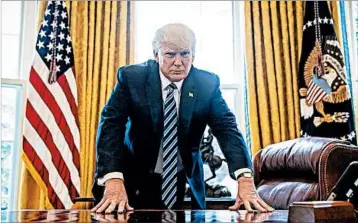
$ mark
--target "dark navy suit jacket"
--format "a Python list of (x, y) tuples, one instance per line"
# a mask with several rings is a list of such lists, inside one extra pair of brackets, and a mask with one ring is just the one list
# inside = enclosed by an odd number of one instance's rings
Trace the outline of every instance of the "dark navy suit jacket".
[[(143, 182), (147, 175), (153, 173), (156, 163), (163, 133), (163, 104), (158, 62), (150, 60), (143, 63), (121, 67), (118, 71), (118, 79), (109, 99), (102, 111), (96, 141), (97, 152), (95, 178), (92, 191), (98, 202), (103, 195), (103, 187), (97, 185), (97, 179), (111, 172), (122, 172), (129, 200), (135, 199), (136, 191), (145, 184), (151, 182)], [(205, 129), (208, 124), (214, 134), (228, 163), (230, 175), (234, 179), (234, 171), (241, 168), (251, 168), (251, 160), (241, 133), (238, 129), (234, 115), (229, 109), (221, 94), (218, 75), (192, 67), (182, 86), (179, 110), (178, 136), (179, 150), (181, 155), (188, 184), (191, 188), (194, 202), (198, 204), (199, 208), (205, 208), (205, 187), (203, 173), (203, 166), (199, 146)]]

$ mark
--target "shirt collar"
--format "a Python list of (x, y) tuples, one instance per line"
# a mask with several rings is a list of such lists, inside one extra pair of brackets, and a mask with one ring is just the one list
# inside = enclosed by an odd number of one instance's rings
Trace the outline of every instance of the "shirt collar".
[[(160, 69), (159, 70), (161, 82), (161, 87), (162, 91), (166, 90), (166, 89), (172, 82), (164, 76)], [(180, 92), (183, 82), (183, 80), (182, 80), (178, 82), (173, 82), (176, 86), (179, 92)]]

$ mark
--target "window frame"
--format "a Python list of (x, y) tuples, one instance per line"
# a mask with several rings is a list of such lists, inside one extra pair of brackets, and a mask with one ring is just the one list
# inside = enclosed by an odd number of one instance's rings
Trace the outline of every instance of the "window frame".
[(1, 78), (1, 88), (8, 87), (17, 89), (20, 97), (16, 102), (16, 106), (18, 110), (16, 110), (16, 117), (21, 117), (16, 120), (15, 126), (15, 135), (12, 154), (12, 164), (11, 166), (12, 170), (9, 188), (10, 188), (9, 199), (9, 205), (8, 210), (14, 210), (18, 209), (19, 185), (20, 180), (21, 182), (21, 177), (20, 170), (22, 170), (23, 164), (20, 159), (22, 149), (23, 135), (23, 126), (24, 122), (25, 112), (27, 97), (27, 83), (25, 80), (15, 79)]
[(20, 67), (19, 71), (20, 75), (19, 79), (28, 80), (29, 78), (30, 71), (33, 61), (35, 49), (35, 46), (37, 38), (37, 34), (38, 28), (37, 30), (38, 10), (38, 0), (34, 1), (23, 1), (24, 7), (23, 14), (22, 23), (21, 30), (22, 28), (21, 36), (21, 40), (20, 47), (21, 49), (19, 61), (20, 61)]
[[(234, 73), (237, 77), (238, 81), (236, 85), (237, 93), (237, 107), (236, 107), (238, 114), (236, 114), (238, 119), (238, 126), (244, 137), (247, 138), (246, 125), (245, 108), (247, 102), (245, 102), (245, 93), (247, 85), (245, 75), (246, 77), (245, 51), (246, 53), (245, 40), (245, 23), (244, 6), (245, 2), (241, 1), (232, 1), (233, 5), (232, 10), (233, 8), (233, 18), (234, 52)], [(249, 151), (251, 155), (251, 150), (249, 147)], [(222, 86), (225, 87), (225, 85)]]
[[(345, 21), (340, 21), (346, 23), (347, 40), (349, 53), (350, 67), (349, 66), (351, 76), (352, 92), (353, 106), (354, 110), (353, 110), (355, 118), (355, 122), (357, 130), (356, 131), (358, 135), (358, 75), (354, 75), (358, 73), (358, 42), (357, 38), (358, 28), (358, 22), (354, 20), (358, 17), (358, 12), (353, 10), (358, 10), (358, 2), (346, 1), (344, 2), (345, 16)], [(345, 47), (342, 47), (344, 52)], [(343, 39), (342, 36), (341, 34), (341, 39)], [(342, 9), (339, 7), (340, 11)]]
[[(245, 90), (247, 86), (246, 80), (245, 75), (246, 77), (245, 51), (246, 53), (245, 42), (245, 27), (244, 6), (244, 2), (240, 1), (232, 1), (233, 29), (233, 41), (234, 53), (233, 57), (234, 67), (234, 74), (237, 79), (237, 83), (231, 84), (221, 84), (220, 88), (222, 91), (229, 90), (236, 90), (235, 101), (235, 115), (239, 130), (240, 130), (246, 140), (247, 138), (246, 123), (245, 110), (245, 106), (247, 106), (245, 100)], [(252, 155), (251, 148), (248, 148), (248, 151), (251, 157)], [(249, 147), (250, 143), (246, 142)]]

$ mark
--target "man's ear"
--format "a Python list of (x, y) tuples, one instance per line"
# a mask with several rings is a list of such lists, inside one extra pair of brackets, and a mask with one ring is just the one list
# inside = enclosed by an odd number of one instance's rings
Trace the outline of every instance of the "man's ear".
[(153, 49), (153, 55), (157, 63), (159, 63), (158, 51), (154, 51)]
[(192, 64), (194, 62), (195, 56), (192, 56)]

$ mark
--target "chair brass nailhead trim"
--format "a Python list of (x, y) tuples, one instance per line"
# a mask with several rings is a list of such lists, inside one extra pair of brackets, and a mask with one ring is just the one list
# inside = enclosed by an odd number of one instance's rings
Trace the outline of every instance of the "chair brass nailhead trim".
[[(330, 156), (331, 152), (339, 148), (341, 149), (345, 149), (351, 151), (357, 150), (358, 152), (358, 149), (342, 144), (338, 143), (340, 144), (335, 145), (334, 144), (332, 148), (329, 148), (329, 150), (325, 156), (326, 157), (321, 157), (323, 156), (323, 152), (320, 159), (324, 159), (323, 164), (324, 162), (323, 169), (323, 175), (325, 188), (325, 192), (326, 196), (328, 192), (329, 191), (327, 183), (327, 167), (328, 157)], [(323, 190), (320, 195), (322, 200), (326, 198), (323, 198)], [(336, 143), (337, 142), (333, 142), (331, 143), (330, 143), (326, 146), (330, 146), (332, 143)]]

